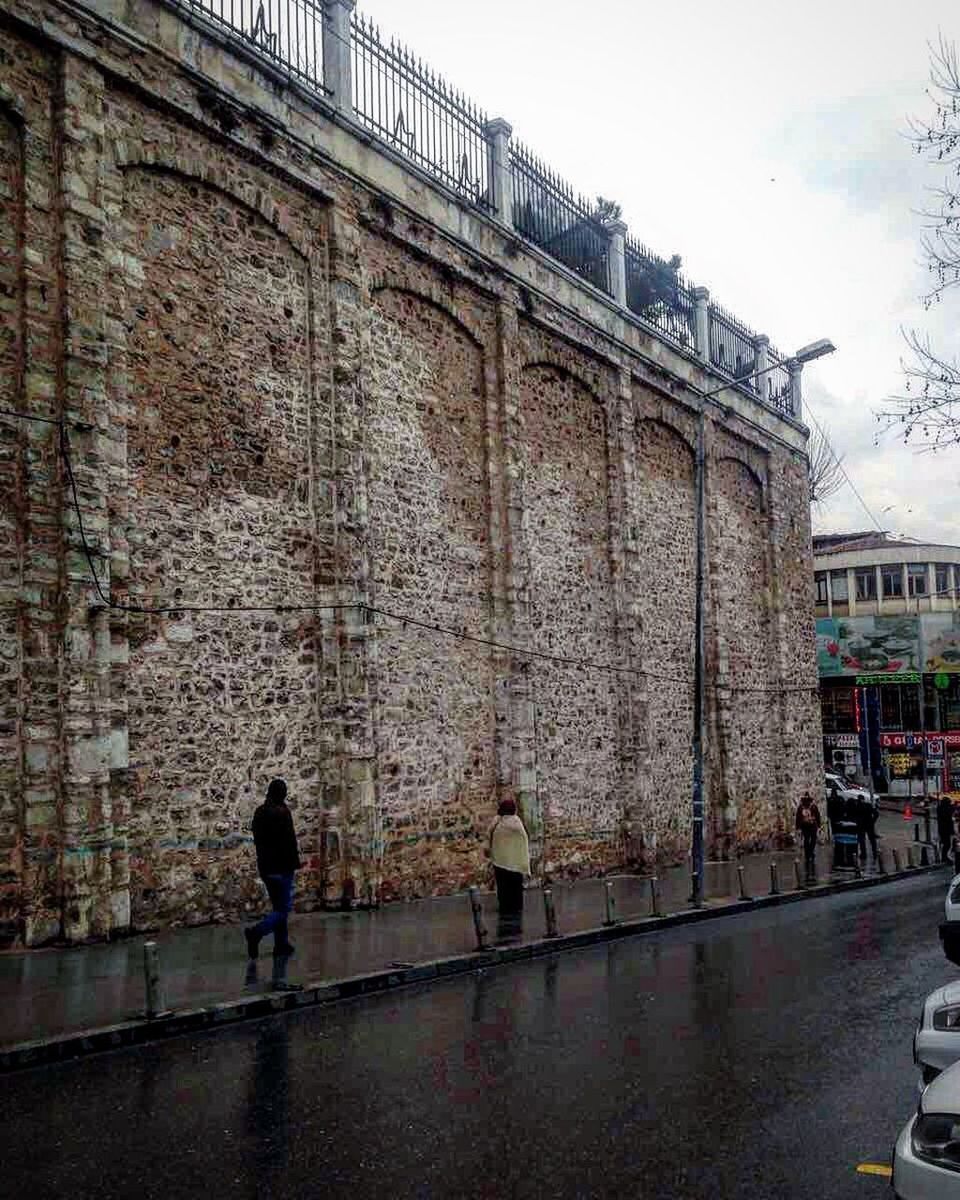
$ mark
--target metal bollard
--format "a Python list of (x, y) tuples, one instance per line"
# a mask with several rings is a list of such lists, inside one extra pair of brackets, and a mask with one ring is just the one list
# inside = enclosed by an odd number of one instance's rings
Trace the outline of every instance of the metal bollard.
[(799, 858), (795, 858), (794, 863), (796, 890), (802, 890), (804, 886), (804, 882), (801, 871), (801, 866)]
[(660, 909), (659, 882), (657, 877), (650, 877), (651, 915), (657, 917), (662, 915)]
[(931, 819), (929, 802), (924, 807), (923, 819), (924, 825), (924, 841), (928, 843), (931, 841)]
[(743, 865), (738, 863), (737, 870), (740, 898), (742, 900), (750, 900), (751, 898), (746, 891), (745, 880), (745, 871)]
[(908, 847), (907, 862), (907, 869), (914, 869), (915, 865), (914, 854), (914, 844), (910, 844)]
[(900, 873), (901, 869), (901, 864), (899, 852), (895, 847), (892, 850), (893, 867), (894, 873)]
[(919, 823), (914, 823), (914, 842), (920, 842)]
[(691, 903), (698, 908), (702, 907), (702, 897), (700, 876), (698, 872), (693, 872), (691, 876)]
[(545, 915), (546, 937), (551, 938), (558, 936), (557, 921), (552, 891), (549, 887), (543, 888), (543, 896)]
[(859, 853), (855, 856), (854, 863), (855, 878), (858, 879), (862, 878), (863, 872), (861, 859)]
[(166, 1011), (159, 971), (158, 952), (156, 942), (148, 941), (143, 944), (143, 958), (146, 1001), (146, 1015), (148, 1019), (156, 1018)]
[(770, 894), (773, 895), (779, 894), (780, 891), (778, 873), (778, 868), (775, 860), (770, 863), (770, 877), (771, 883), (770, 890)]
[(612, 926), (617, 924), (615, 899), (613, 892), (613, 882), (608, 880), (604, 882), (605, 917), (603, 924), (606, 926)]
[(877, 871), (879, 875), (884, 875), (887, 873), (883, 848), (878, 848), (876, 857)]
[(927, 867), (930, 865), (929, 850), (927, 845), (923, 844), (920, 849), (920, 867)]
[(487, 931), (483, 921), (482, 905), (479, 895), (479, 889), (475, 886), (470, 886), (469, 895), (478, 951), (486, 950)]

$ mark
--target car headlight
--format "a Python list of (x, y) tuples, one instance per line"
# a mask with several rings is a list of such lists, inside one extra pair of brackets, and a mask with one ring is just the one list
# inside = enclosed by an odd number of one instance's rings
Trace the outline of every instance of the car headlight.
[(918, 1117), (914, 1124), (911, 1137), (913, 1153), (919, 1158), (943, 1168), (960, 1172), (960, 1115), (929, 1113)]
[(960, 1031), (960, 1005), (952, 1005), (935, 1010), (933, 1017), (933, 1027), (937, 1030), (953, 1030)]

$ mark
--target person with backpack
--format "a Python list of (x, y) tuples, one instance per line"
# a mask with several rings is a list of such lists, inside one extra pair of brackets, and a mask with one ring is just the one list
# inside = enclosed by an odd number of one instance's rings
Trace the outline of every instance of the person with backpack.
[(955, 832), (953, 804), (949, 795), (941, 794), (936, 810), (938, 837), (941, 847), (941, 862), (951, 863), (954, 837)]
[(818, 807), (810, 794), (805, 792), (799, 803), (796, 815), (796, 829), (800, 833), (803, 845), (807, 883), (816, 882), (816, 848), (818, 833), (821, 826), (821, 817)]

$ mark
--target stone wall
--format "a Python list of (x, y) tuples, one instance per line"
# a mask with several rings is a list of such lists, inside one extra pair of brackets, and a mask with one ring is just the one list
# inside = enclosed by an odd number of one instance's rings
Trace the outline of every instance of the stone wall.
[[(67, 458), (56, 425), (0, 416), (0, 938), (34, 943), (243, 916), (259, 903), (248, 822), (271, 776), (287, 777), (305, 864), (297, 904), (437, 894), (489, 879), (483, 849), (498, 799), (515, 796), (531, 831), (536, 873), (565, 875), (681, 859), (689, 847), (695, 575), (695, 428), (698, 393), (717, 382), (692, 356), (672, 350), (589, 288), (353, 130), (153, 2), (99, 7), (128, 26), (122, 37), (67, 0), (0, 0), (0, 407), (64, 422)], [(782, 839), (798, 794), (816, 782), (819, 742), (813, 651), (805, 430), (736, 394), (707, 412), (709, 844), (721, 854)]]

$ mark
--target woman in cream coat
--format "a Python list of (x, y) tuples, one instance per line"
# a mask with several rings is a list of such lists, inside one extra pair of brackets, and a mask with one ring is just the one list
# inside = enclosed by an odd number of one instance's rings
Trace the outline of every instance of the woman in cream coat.
[(499, 911), (501, 915), (519, 915), (523, 909), (523, 887), (524, 877), (530, 875), (530, 862), (528, 836), (522, 821), (516, 811), (516, 803), (512, 800), (503, 800), (498, 807), (498, 816), (490, 831), (490, 857), (494, 866)]

